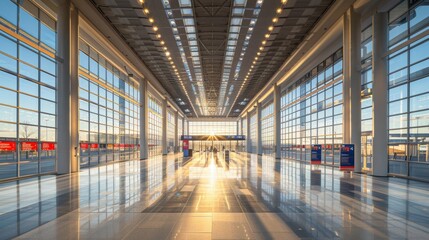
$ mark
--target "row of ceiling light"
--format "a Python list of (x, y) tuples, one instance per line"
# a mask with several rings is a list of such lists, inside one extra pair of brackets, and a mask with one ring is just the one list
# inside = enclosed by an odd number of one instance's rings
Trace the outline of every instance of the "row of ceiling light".
[(241, 93), (244, 87), (251, 76), (254, 72), (253, 72), (257, 63), (259, 62), (261, 53), (263, 52), (267, 43), (267, 42), (276, 26), (274, 25), (278, 22), (280, 14), (282, 13), (283, 9), (287, 3), (288, 0), (280, 0), (280, 6), (276, 9), (276, 13), (273, 19), (272, 20), (272, 24), (268, 27), (268, 31), (264, 36), (265, 39), (262, 41), (258, 52), (257, 52), (251, 65), (249, 70), (244, 78), (244, 80), (241, 85), (237, 95), (232, 106), (234, 106), (234, 105)]
[[(165, 42), (162, 38), (161, 34), (158, 33), (159, 28), (155, 25), (155, 21), (153, 17), (150, 16), (150, 11), (145, 5), (145, 0), (138, 0), (142, 6), (144, 15), (145, 15), (152, 26), (152, 30), (156, 33), (156, 37), (162, 47), (163, 51), (173, 70), (175, 75), (173, 75), (173, 77), (175, 76), (177, 81), (181, 86), (185, 93), (190, 103), (192, 102), (187, 90), (183, 82), (177, 67), (176, 66), (168, 49), (166, 45), (165, 47)], [(190, 109), (184, 109), (185, 113), (190, 113)], [(197, 113), (196, 112), (192, 103), (191, 106), (193, 109), (195, 113)], [(178, 103), (183, 106), (183, 100), (182, 102), (181, 100), (182, 104)]]

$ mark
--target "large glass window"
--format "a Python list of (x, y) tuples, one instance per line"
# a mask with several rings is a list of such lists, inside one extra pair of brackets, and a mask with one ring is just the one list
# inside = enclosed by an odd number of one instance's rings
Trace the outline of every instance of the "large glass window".
[(175, 127), (176, 129), (175, 120), (175, 115), (173, 112), (169, 111), (167, 111), (167, 149), (169, 153), (173, 153), (174, 152), (175, 142)]
[(80, 161), (81, 167), (86, 167), (105, 163), (113, 161), (120, 161), (133, 159), (138, 157), (140, 125), (139, 118), (139, 97), (138, 84), (133, 80), (128, 78), (128, 75), (120, 71), (116, 68), (106, 59), (97, 52), (89, 45), (81, 41), (79, 59), (80, 63), (79, 74), (79, 110), (80, 122), (79, 127), (80, 149)]
[(362, 168), (364, 171), (368, 171), (372, 169), (373, 155), (372, 142), (373, 144), (373, 136), (372, 132), (373, 128), (372, 119), (372, 85), (373, 81), (372, 62), (372, 26), (369, 26), (362, 31), (361, 38), (361, 70), (362, 68), (361, 75), (361, 156)]
[(162, 153), (162, 104), (160, 100), (149, 94), (148, 102), (149, 108), (148, 120), (149, 124), (148, 129), (148, 140), (149, 156), (154, 156), (163, 154)]
[[(56, 80), (57, 76), (56, 69), (56, 22), (42, 10), (37, 7), (29, 1), (19, 1), (1, 0), (0, 5), (0, 26), (12, 32), (8, 34), (5, 30), (0, 32), (0, 179), (5, 179), (38, 174), (56, 172), (56, 133), (57, 129), (56, 112)], [(19, 39), (15, 36), (24, 37)]]
[[(189, 121), (189, 135), (209, 135), (214, 136), (213, 139), (216, 139), (216, 135), (237, 135), (237, 121)], [(196, 151), (201, 151), (208, 150), (212, 148), (216, 148), (219, 150), (228, 149), (232, 149), (236, 147), (236, 142), (228, 141), (222, 141), (216, 140), (218, 141), (190, 141), (190, 147)]]
[[(389, 13), (389, 36), (388, 40), (389, 48), (392, 51), (388, 58), (389, 103), (388, 109), (389, 113), (389, 144), (388, 148), (389, 162), (389, 173), (424, 179), (429, 179), (429, 68), (429, 56), (427, 52), (429, 45), (428, 35), (416, 37), (428, 29), (429, 11), (429, 1), (414, 1), (414, 5), (407, 1), (403, 1), (395, 7)], [(398, 49), (397, 45), (407, 43)]]
[(257, 114), (255, 111), (250, 117), (250, 121), (249, 125), (250, 129), (250, 134), (249, 138), (250, 142), (251, 150), (252, 153), (257, 153), (258, 139), (258, 135), (257, 137), (258, 131)]
[(189, 121), (189, 135), (236, 135), (237, 133), (237, 122), (233, 121)]
[(282, 157), (304, 161), (310, 161), (311, 149), (312, 144), (322, 144), (322, 161), (326, 164), (339, 164), (339, 151), (342, 140), (342, 118), (343, 88), (342, 84), (343, 80), (342, 69), (343, 64), (342, 57), (342, 48), (333, 55), (328, 58), (293, 84), (293, 85), (282, 91), (281, 102), (281, 151)]
[(272, 154), (274, 151), (274, 105), (272, 102), (267, 104), (262, 108), (261, 113), (261, 133), (262, 149), (262, 153), (265, 154)]
[[(242, 118), (244, 119), (241, 119), (242, 125), (241, 125), (242, 127), (242, 131), (241, 129), (242, 133), (241, 134), (246, 136), (246, 140), (249, 136), (247, 136), (247, 118)], [(241, 141), (241, 151), (246, 152), (247, 150), (247, 148), (246, 141)]]

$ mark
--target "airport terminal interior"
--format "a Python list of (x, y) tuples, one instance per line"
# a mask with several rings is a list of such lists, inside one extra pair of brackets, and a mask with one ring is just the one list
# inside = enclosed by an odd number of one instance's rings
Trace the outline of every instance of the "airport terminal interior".
[(0, 0), (0, 239), (326, 239), (429, 239), (429, 0)]

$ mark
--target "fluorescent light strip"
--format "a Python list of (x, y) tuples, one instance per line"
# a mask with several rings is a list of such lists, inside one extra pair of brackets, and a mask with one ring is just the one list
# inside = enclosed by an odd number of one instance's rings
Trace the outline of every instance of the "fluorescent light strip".
[[(199, 96), (201, 102), (206, 103), (206, 99), (204, 87), (203, 85), (198, 87), (198, 93), (194, 85), (195, 81), (199, 82), (203, 82), (201, 67), (201, 63), (199, 53), (199, 48), (196, 35), (195, 22), (192, 9), (192, 4), (190, 0), (179, 0), (180, 10), (184, 23), (186, 34), (187, 39), (189, 44), (189, 48), (191, 55), (194, 73), (196, 79), (194, 80), (190, 69), (188, 60), (178, 31), (176, 21), (173, 16), (172, 10), (170, 5), (169, 0), (163, 0), (163, 5), (168, 19), (174, 35), (185, 70), (186, 74), (188, 78), (191, 83), (193, 93), (195, 97)], [(199, 106), (201, 114), (207, 115), (207, 109), (200, 104)]]
[[(283, 10), (283, 8), (287, 3), (288, 0), (280, 0), (280, 4), (279, 8), (276, 9), (276, 14), (274, 18), (272, 20), (273, 25), (269, 25), (268, 32), (269, 33), (265, 34), (265, 39), (262, 41), (260, 49), (261, 50), (257, 52), (257, 56), (255, 56), (253, 63), (252, 63), (250, 71), (247, 73), (241, 86), (230, 109), (229, 110), (228, 115), (229, 115), (238, 98), (239, 97), (244, 86), (250, 77), (250, 74), (252, 70), (253, 70), (257, 60), (259, 59), (260, 51), (263, 51), (265, 44), (266, 46), (266, 42), (270, 36), (271, 33), (274, 29), (274, 24), (278, 22), (278, 19)], [(258, 0), (258, 2), (262, 2), (262, 0)]]
[[(222, 80), (218, 102), (218, 113), (221, 115), (225, 114), (226, 109), (229, 105), (229, 96), (224, 102), (229, 82), (229, 78), (231, 71), (233, 59), (234, 56), (238, 38), (240, 32), (247, 2), (247, 0), (234, 0), (234, 5), (232, 11), (233, 15), (231, 19), (231, 23), (229, 31), (228, 38), (227, 52), (225, 56), (224, 63), (224, 71), (222, 75)], [(239, 53), (239, 59), (235, 67), (233, 78), (235, 80), (237, 80), (241, 69), (243, 58), (247, 50), (248, 45), (258, 18), (263, 2), (263, 0), (258, 0), (256, 3), (253, 14), (253, 17), (251, 18), (249, 27), (247, 32), (245, 38), (241, 51)], [(231, 85), (229, 90), (228, 95), (232, 94), (234, 87), (235, 86)]]

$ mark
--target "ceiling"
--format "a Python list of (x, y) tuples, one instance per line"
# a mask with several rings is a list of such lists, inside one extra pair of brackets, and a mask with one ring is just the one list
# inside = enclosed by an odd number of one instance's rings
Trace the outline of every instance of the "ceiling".
[(188, 117), (237, 117), (248, 103), (267, 83), (285, 61), (305, 38), (317, 21), (330, 6), (334, 0), (155, 0), (90, 0), (145, 63), (177, 104)]

